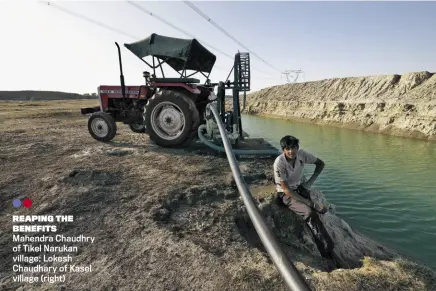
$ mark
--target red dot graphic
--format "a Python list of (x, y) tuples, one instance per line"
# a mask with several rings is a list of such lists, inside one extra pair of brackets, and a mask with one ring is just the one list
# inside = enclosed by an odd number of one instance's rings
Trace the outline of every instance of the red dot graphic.
[(32, 200), (28, 198), (27, 198), (23, 200), (23, 206), (26, 208), (30, 208), (32, 205)]

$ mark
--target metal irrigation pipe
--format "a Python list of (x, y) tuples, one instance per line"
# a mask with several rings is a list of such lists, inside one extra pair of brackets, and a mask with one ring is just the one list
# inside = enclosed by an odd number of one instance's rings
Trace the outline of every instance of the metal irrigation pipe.
[(218, 112), (213, 104), (206, 105), (211, 109), (217, 123), (231, 169), (237, 186), (252, 222), (261, 240), (267, 251), (284, 280), (290, 290), (297, 291), (309, 291), (311, 290), (298, 270), (281, 249), (275, 237), (269, 229), (253, 200), (246, 183), (243, 179), (238, 165), (236, 161), (235, 157)]

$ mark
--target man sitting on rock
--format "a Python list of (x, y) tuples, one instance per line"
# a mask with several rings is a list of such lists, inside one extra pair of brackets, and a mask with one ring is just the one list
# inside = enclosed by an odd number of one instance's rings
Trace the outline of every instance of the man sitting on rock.
[[(277, 193), (281, 202), (297, 214), (301, 216), (309, 227), (314, 237), (315, 241), (322, 256), (331, 260), (331, 251), (333, 247), (333, 242), (319, 219), (318, 213), (323, 214), (328, 211), (324, 206), (320, 207), (314, 204), (311, 200), (309, 190), (324, 168), (324, 162), (310, 153), (304, 150), (299, 148), (299, 140), (293, 136), (288, 135), (279, 140), (283, 153), (277, 157), (274, 163), (274, 175)], [(316, 166), (314, 173), (309, 180), (302, 182), (305, 164), (315, 164)]]

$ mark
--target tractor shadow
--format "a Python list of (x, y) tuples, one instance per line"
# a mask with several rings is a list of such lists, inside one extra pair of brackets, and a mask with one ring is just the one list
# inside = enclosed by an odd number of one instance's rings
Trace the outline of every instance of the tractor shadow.
[[(219, 158), (226, 158), (227, 156), (225, 152), (219, 151), (208, 146), (198, 139), (194, 139), (191, 143), (183, 147), (175, 148), (165, 148), (160, 146), (149, 140), (148, 140), (146, 144), (136, 144), (133, 142), (123, 142), (111, 141), (106, 143), (115, 148), (135, 149), (150, 152), (170, 154), (178, 156), (196, 155), (205, 156), (213, 156)], [(249, 139), (240, 142), (237, 146), (231, 147), (236, 150), (277, 150), (273, 146), (262, 139)], [(264, 159), (275, 158), (279, 153), (275, 154), (255, 155), (245, 154), (243, 155), (235, 154), (236, 160), (252, 159), (256, 156), (256, 159)]]

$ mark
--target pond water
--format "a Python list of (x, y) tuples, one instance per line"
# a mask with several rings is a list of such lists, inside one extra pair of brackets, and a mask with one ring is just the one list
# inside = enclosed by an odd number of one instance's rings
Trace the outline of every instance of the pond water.
[[(436, 270), (436, 142), (418, 140), (326, 126), (247, 115), (242, 115), (243, 130), (253, 137), (261, 137), (280, 149), (279, 142), (284, 135), (293, 135), (300, 139), (300, 146), (324, 161), (326, 166), (314, 186), (322, 191), (330, 202), (336, 205), (337, 214), (360, 232)], [(307, 166), (307, 176), (314, 171), (314, 166)]]

